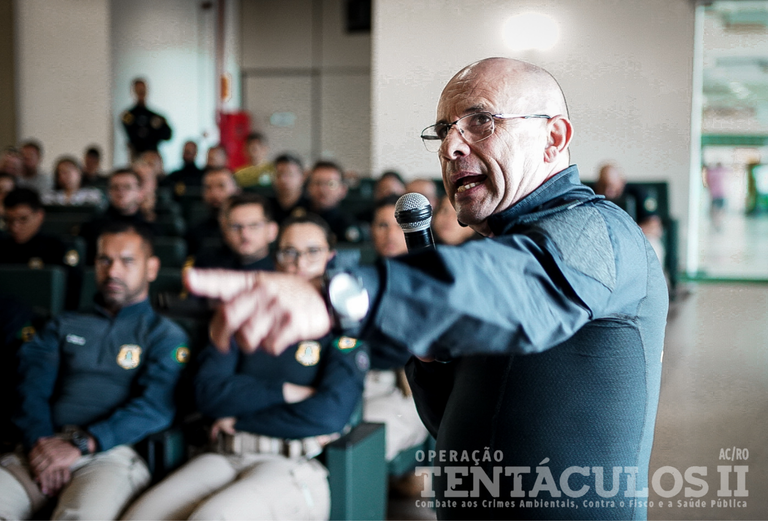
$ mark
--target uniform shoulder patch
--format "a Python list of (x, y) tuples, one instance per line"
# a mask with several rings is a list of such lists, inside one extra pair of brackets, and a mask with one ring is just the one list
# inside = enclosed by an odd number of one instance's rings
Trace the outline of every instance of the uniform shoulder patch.
[(616, 285), (616, 273), (614, 253), (604, 218), (596, 208), (589, 206), (578, 206), (568, 210), (557, 213), (539, 221), (537, 225), (545, 231), (555, 243), (565, 263), (569, 266), (593, 278), (612, 291)]
[(179, 345), (173, 352), (173, 356), (176, 362), (181, 363), (179, 364), (184, 364), (188, 363), (190, 356), (190, 352), (189, 348), (185, 345)]
[(31, 325), (27, 325), (20, 330), (19, 337), (23, 342), (29, 342), (34, 337), (36, 333), (36, 329)]
[(320, 358), (321, 345), (316, 341), (303, 341), (298, 344), (295, 356), (296, 360), (302, 365), (307, 367), (315, 365), (319, 362)]

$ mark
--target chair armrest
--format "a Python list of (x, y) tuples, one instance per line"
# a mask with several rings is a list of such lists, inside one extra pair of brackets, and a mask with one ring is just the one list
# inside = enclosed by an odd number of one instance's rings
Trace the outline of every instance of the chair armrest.
[(385, 424), (363, 422), (354, 427), (349, 433), (328, 445), (321, 456), (329, 472), (329, 482), (331, 494), (331, 512), (330, 519), (335, 520), (339, 519), (378, 520), (385, 518), (386, 510), (387, 480), (387, 466), (385, 456)]

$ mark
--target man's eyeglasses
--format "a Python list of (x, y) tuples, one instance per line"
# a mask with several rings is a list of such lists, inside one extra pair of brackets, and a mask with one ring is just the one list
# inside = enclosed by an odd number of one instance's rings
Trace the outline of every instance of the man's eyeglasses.
[(296, 264), (301, 257), (305, 257), (309, 263), (313, 264), (322, 260), (324, 256), (329, 250), (328, 248), (311, 247), (306, 250), (302, 251), (292, 248), (279, 249), (276, 253), (277, 260), (280, 264), (287, 265)]
[(495, 129), (494, 119), (551, 119), (552, 116), (541, 114), (520, 115), (516, 114), (493, 114), (489, 112), (478, 112), (465, 115), (450, 123), (439, 123), (426, 127), (421, 134), (422, 141), (429, 152), (437, 152), (453, 126), (456, 128), (467, 143), (472, 144), (485, 140), (493, 134)]
[(245, 230), (252, 231), (257, 231), (261, 229), (265, 226), (266, 222), (262, 221), (253, 223), (243, 224), (236, 223), (227, 225), (228, 230), (234, 233), (240, 233)]

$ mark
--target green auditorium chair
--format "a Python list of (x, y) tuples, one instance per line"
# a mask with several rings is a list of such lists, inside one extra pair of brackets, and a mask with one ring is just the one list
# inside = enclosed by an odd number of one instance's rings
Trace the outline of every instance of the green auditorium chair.
[(160, 258), (162, 268), (180, 268), (184, 266), (187, 254), (187, 248), (186, 241), (180, 237), (175, 237), (162, 236), (155, 237), (153, 242), (155, 255)]
[(38, 269), (34, 269), (20, 265), (2, 265), (0, 269), (0, 290), (3, 294), (15, 297), (32, 307), (37, 312), (51, 316), (55, 315), (63, 311), (65, 302), (66, 290), (66, 273), (64, 267), (54, 266), (48, 266)]

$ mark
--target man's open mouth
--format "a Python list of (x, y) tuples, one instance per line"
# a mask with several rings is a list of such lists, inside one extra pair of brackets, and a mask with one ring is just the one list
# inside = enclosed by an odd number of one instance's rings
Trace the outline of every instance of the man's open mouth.
[(457, 186), (456, 193), (462, 193), (483, 183), (488, 176), (482, 175), (477, 175), (475, 176), (467, 176), (462, 178), (457, 181)]

